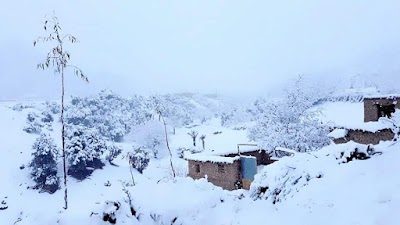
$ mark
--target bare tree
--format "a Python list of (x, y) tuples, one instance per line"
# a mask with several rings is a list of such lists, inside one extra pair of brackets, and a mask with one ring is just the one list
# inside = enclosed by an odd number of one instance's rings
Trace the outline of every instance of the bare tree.
[(193, 146), (196, 146), (196, 139), (198, 135), (198, 132), (197, 131), (193, 131), (193, 130), (187, 134), (192, 137), (193, 142)]
[(166, 123), (164, 118), (161, 112), (161, 111), (158, 110), (159, 118), (161, 118), (164, 126), (165, 138), (167, 147), (169, 152), (170, 158), (170, 164), (174, 179), (176, 177), (175, 168), (174, 170), (172, 159), (172, 152), (169, 145), (167, 130)]
[(64, 209), (68, 209), (67, 181), (66, 155), (65, 148), (65, 134), (64, 111), (64, 96), (65, 90), (64, 77), (66, 69), (73, 69), (74, 74), (79, 77), (86, 82), (88, 82), (88, 78), (84, 75), (82, 70), (79, 67), (69, 64), (71, 57), (70, 53), (65, 50), (66, 44), (69, 43), (73, 44), (78, 42), (77, 38), (70, 34), (62, 34), (62, 29), (59, 22), (58, 18), (54, 15), (50, 18), (46, 18), (43, 27), (45, 31), (47, 36), (42, 36), (37, 38), (33, 43), (34, 46), (41, 42), (44, 43), (54, 43), (54, 45), (47, 54), (45, 60), (37, 65), (37, 69), (44, 69), (53, 68), (55, 74), (61, 75), (61, 119), (62, 127), (61, 131), (62, 145), (62, 153), (63, 163), (64, 181), (65, 193), (64, 197), (65, 203)]
[(204, 151), (205, 149), (205, 141), (206, 135), (202, 135), (201, 134), (200, 139), (202, 141), (202, 145)]

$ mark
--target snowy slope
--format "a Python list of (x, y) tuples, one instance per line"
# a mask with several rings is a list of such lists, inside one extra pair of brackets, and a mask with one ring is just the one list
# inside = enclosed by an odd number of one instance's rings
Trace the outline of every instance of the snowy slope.
[[(122, 207), (116, 214), (118, 224), (173, 224), (211, 224), (250, 224), (315, 225), (326, 224), (331, 225), (380, 224), (385, 225), (398, 224), (400, 205), (400, 178), (396, 173), (400, 168), (400, 144), (385, 143), (376, 148), (384, 153), (363, 161), (354, 161), (344, 164), (324, 163), (327, 158), (322, 154), (310, 162), (303, 162), (309, 170), (317, 172), (323, 169), (323, 178), (311, 180), (307, 185), (293, 192), (293, 196), (280, 203), (274, 205), (265, 200), (253, 200), (248, 191), (239, 190), (231, 192), (225, 191), (208, 183), (205, 179), (194, 181), (190, 178), (185, 178), (186, 164), (183, 160), (174, 157), (174, 165), (181, 170), (180, 177), (172, 181), (170, 175), (168, 158), (152, 161), (142, 175), (134, 171), (135, 187), (126, 187), (132, 195), (132, 202), (140, 217), (140, 221), (130, 214), (126, 195), (122, 190), (122, 183), (132, 182), (127, 161), (120, 158), (114, 161), (119, 167), (108, 165), (102, 170), (96, 170), (90, 178), (80, 183), (69, 177), (69, 211), (63, 211), (63, 191), (59, 190), (54, 194), (41, 193), (26, 188), (34, 184), (29, 177), (29, 168), (19, 169), (22, 164), (26, 165), (31, 158), (31, 146), (37, 136), (27, 133), (22, 130), (25, 125), (26, 115), (31, 109), (15, 111), (10, 108), (16, 103), (2, 103), (0, 105), (0, 141), (1, 145), (0, 170), (0, 203), (4, 199), (9, 209), (0, 210), (0, 224), (46, 225), (109, 224), (102, 221), (102, 214), (107, 207), (106, 201), (119, 201)], [(237, 143), (247, 143), (246, 130), (233, 130), (219, 126), (219, 121), (215, 119), (205, 124), (194, 127), (176, 129), (176, 135), (170, 134), (172, 148), (189, 147), (193, 144), (188, 132), (194, 130), (206, 135), (206, 151), (236, 149)], [(354, 122), (360, 113), (360, 103), (326, 103), (324, 112), (327, 120), (336, 120), (336, 123), (348, 124)], [(293, 159), (289, 158), (279, 162), (274, 166), (282, 169), (294, 163)], [(55, 139), (59, 141), (58, 124), (54, 123), (54, 132), (50, 132)], [(323, 151), (337, 151), (340, 146), (330, 145)], [(132, 143), (121, 143), (125, 151), (129, 151)], [(263, 170), (269, 171), (271, 166), (266, 166)], [(217, 130), (223, 133), (214, 135)], [(103, 185), (109, 181), (111, 186)], [(355, 115), (351, 120), (348, 116)], [(201, 147), (201, 141), (196, 144)]]
[[(186, 128), (181, 128), (176, 130), (176, 135), (171, 136), (172, 140), (171, 144), (175, 147), (187, 147), (185, 148), (193, 147), (193, 143), (191, 137), (187, 133), (193, 130), (199, 133), (199, 137), (202, 135), (206, 135), (205, 142), (205, 152), (216, 154), (223, 154), (228, 151), (237, 151), (237, 144), (246, 143), (251, 143), (247, 137), (247, 130), (235, 130), (224, 127), (220, 125), (220, 119), (215, 118), (206, 123), (194, 126), (190, 126)], [(200, 140), (197, 140), (196, 145), (200, 149), (202, 148), (202, 144)]]

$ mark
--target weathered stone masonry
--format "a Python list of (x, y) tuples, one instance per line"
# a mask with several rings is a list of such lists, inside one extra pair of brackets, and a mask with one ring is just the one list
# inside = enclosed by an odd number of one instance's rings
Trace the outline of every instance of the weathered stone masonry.
[(203, 178), (207, 175), (208, 181), (212, 183), (217, 186), (219, 186), (227, 190), (233, 190), (237, 189), (236, 183), (242, 181), (241, 172), (241, 163), (239, 158), (232, 163), (225, 163), (207, 162), (188, 160), (189, 172), (189, 176), (194, 179), (198, 179)]
[(374, 133), (372, 132), (360, 130), (348, 130), (347, 134), (345, 137), (336, 139), (333, 140), (335, 144), (348, 143), (346, 142), (353, 141), (362, 144), (372, 144), (376, 145), (377, 144), (381, 141), (386, 141), (393, 140), (395, 135), (394, 134), (391, 129), (383, 129)]

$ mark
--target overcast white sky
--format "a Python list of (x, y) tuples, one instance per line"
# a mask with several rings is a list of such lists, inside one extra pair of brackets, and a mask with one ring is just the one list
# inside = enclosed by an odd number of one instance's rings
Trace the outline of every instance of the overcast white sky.
[(232, 0), (130, 1), (36, 0), (2, 1), (0, 11), (0, 99), (33, 98), (45, 98), (57, 96), (59, 89), (59, 79), (48, 72), (38, 71), (35, 66), (44, 56), (45, 48), (34, 48), (31, 43), (38, 35), (43, 35), (42, 24), (44, 16), (54, 10), (61, 21), (64, 30), (80, 38), (80, 43), (71, 48), (73, 63), (81, 67), (90, 79), (90, 84), (84, 84), (74, 76), (68, 79), (67, 88), (70, 94), (87, 94), (105, 88), (109, 88), (123, 95), (188, 91), (227, 94), (239, 93), (244, 95), (261, 94), (272, 90), (299, 73), (322, 78), (330, 82), (336, 82), (346, 76), (357, 74), (378, 74), (383, 77), (398, 77), (400, 54), (400, 0), (366, 0), (308, 0), (254, 1)]

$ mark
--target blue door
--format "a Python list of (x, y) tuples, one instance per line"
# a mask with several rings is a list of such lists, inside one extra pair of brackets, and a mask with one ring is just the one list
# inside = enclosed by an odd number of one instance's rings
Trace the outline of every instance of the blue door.
[(241, 157), (241, 164), (243, 180), (244, 179), (254, 180), (254, 177), (257, 172), (257, 166), (256, 159), (255, 157), (251, 157), (245, 156), (247, 157)]

